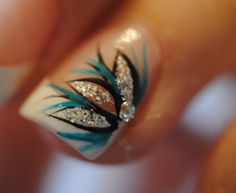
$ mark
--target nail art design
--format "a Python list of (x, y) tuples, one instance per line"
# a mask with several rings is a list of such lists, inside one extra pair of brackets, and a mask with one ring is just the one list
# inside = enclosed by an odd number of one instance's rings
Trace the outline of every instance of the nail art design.
[[(66, 143), (78, 151), (81, 155), (90, 160), (94, 159), (101, 155), (115, 140), (126, 124), (134, 119), (139, 104), (144, 96), (148, 86), (148, 61), (152, 64), (156, 61), (153, 55), (153, 49), (150, 49), (150, 53), (147, 53), (147, 42), (144, 36), (145, 31), (138, 30), (135, 28), (128, 28), (117, 36), (107, 36), (100, 39), (104, 41), (103, 47), (98, 47), (92, 56), (86, 56), (83, 60), (79, 59), (76, 53), (63, 67), (59, 69), (51, 76), (43, 81), (27, 100), (21, 109), (21, 114), (25, 117), (39, 123), (50, 130), (62, 139)], [(89, 46), (79, 52), (85, 53), (92, 52)], [(80, 66), (77, 62), (81, 62)]]
[[(144, 96), (147, 86), (147, 64), (146, 47), (145, 42), (142, 47), (143, 61), (142, 74), (136, 69), (139, 65), (133, 63), (129, 57), (125, 53), (118, 49), (117, 50), (112, 69), (108, 68), (99, 49), (97, 51), (97, 58), (86, 57), (86, 62), (90, 68), (78, 68), (72, 69), (76, 72), (89, 75), (92, 77), (78, 79), (74, 80), (70, 80), (65, 83), (68, 87), (68, 89), (64, 88), (52, 83), (48, 85), (59, 93), (58, 96), (51, 96), (65, 99), (62, 102), (53, 104), (42, 111), (50, 117), (71, 125), (77, 129), (77, 132), (57, 132), (58, 135), (68, 140), (79, 140), (87, 143), (79, 148), (80, 152), (88, 151), (105, 146), (114, 131), (118, 129), (121, 122), (128, 122), (134, 118), (136, 108), (140, 101)], [(137, 61), (136, 54), (133, 48), (133, 61)], [(81, 132), (82, 130), (87, 132)]]

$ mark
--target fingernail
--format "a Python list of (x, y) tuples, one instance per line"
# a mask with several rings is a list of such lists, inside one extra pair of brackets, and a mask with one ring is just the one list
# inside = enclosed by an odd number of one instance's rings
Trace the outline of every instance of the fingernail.
[(150, 89), (149, 86), (157, 71), (160, 54), (158, 42), (148, 28), (134, 25), (130, 27), (120, 27), (119, 29), (107, 30), (94, 38), (86, 44), (84, 48), (75, 53), (54, 73), (46, 78), (26, 101), (21, 110), (22, 115), (44, 126), (54, 133), (86, 158), (92, 160), (99, 156), (116, 140), (123, 129), (129, 129), (130, 122), (134, 120), (137, 114), (137, 109), (140, 103)]
[(16, 94), (16, 92), (23, 81), (25, 77), (26, 77), (30, 70), (30, 66), (26, 64), (20, 64), (18, 65), (4, 66), (0, 66), (0, 106), (4, 105), (8, 100), (9, 99)]

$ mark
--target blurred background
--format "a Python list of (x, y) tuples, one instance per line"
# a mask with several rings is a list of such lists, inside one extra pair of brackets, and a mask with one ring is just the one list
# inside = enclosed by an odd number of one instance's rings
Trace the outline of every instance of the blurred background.
[(180, 120), (174, 133), (155, 147), (150, 153), (143, 158), (132, 163), (117, 165), (102, 165), (94, 164), (79, 160), (63, 153), (59, 151), (49, 142), (51, 137), (47, 133), (37, 129), (35, 125), (30, 127), (23, 120), (18, 122), (16, 127), (3, 127), (10, 121), (14, 122), (13, 117), (17, 116), (18, 112), (14, 112), (9, 105), (7, 111), (0, 110), (1, 133), (0, 138), (0, 193), (141, 193), (145, 192), (152, 193), (194, 193), (198, 183), (197, 179), (204, 167), (205, 159), (212, 146), (232, 118), (236, 111), (236, 77), (228, 73), (218, 77), (210, 83), (198, 93), (187, 107)]

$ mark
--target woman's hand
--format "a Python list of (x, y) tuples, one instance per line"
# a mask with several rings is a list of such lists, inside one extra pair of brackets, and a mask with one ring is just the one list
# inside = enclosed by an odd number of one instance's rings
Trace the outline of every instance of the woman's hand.
[[(236, 40), (236, 27), (235, 18), (236, 3), (232, 0), (224, 1), (216, 0), (198, 1), (192, 0), (170, 1), (162, 0), (132, 1), (120, 3), (103, 0), (97, 1), (68, 1), (44, 0), (33, 2), (29, 0), (15, 1), (5, 1), (1, 7), (0, 32), (0, 59), (4, 73), (0, 79), (0, 88), (4, 88), (3, 100), (17, 88), (17, 91), (0, 110), (0, 131), (2, 136), (0, 153), (4, 159), (0, 161), (0, 168), (23, 167), (19, 163), (24, 160), (43, 161), (56, 146), (81, 159), (87, 158), (99, 163), (119, 163), (137, 159), (142, 157), (173, 131), (177, 121), (187, 104), (196, 93), (213, 78), (225, 72), (236, 73), (236, 54), (235, 50)], [(91, 75), (81, 75), (81, 69), (78, 74), (71, 71), (76, 68), (89, 69), (83, 57), (87, 55), (99, 60), (96, 55), (96, 49), (99, 44), (102, 56), (109, 69), (112, 69), (120, 56), (126, 62), (130, 61), (138, 72), (140, 84), (136, 91), (128, 87), (126, 94), (131, 90), (132, 96), (118, 100), (111, 101), (110, 104), (118, 104), (115, 110), (107, 108), (105, 112), (111, 112), (115, 115), (112, 121), (105, 122), (91, 132), (91, 126), (85, 125), (78, 121), (74, 124), (70, 117), (63, 117), (69, 114), (55, 114), (54, 110), (62, 110), (56, 108), (49, 111), (42, 111), (49, 107), (63, 101), (60, 97), (65, 95), (73, 105), (67, 106), (70, 110), (78, 100), (61, 90), (66, 89), (73, 93), (85, 96), (85, 94), (77, 93), (65, 83), (72, 80), (87, 78)], [(225, 162), (217, 161), (228, 149), (233, 148), (233, 139), (226, 134), (217, 149), (224, 148), (215, 152), (216, 159), (212, 161), (213, 166), (208, 169), (203, 182), (204, 186), (203, 192), (217, 192), (210, 183), (218, 184), (220, 178), (211, 175)], [(133, 119), (126, 124), (126, 120), (122, 118), (120, 109), (125, 102), (131, 103), (136, 109)], [(228, 193), (236, 191), (235, 177), (231, 175), (232, 179), (223, 184), (221, 188)], [(77, 151), (73, 150), (46, 131), (45, 128), (50, 128), (68, 143)], [(103, 78), (115, 89), (117, 85), (103, 73), (98, 75)], [(88, 132), (93, 134), (92, 139), (78, 136), (78, 132)], [(235, 167), (232, 163), (222, 168), (221, 174)], [(39, 126), (21, 117), (18, 113), (20, 108), (23, 115), (27, 118), (37, 122)], [(38, 175), (42, 168), (37, 165), (31, 172)], [(132, 76), (131, 86), (135, 87), (138, 79)], [(141, 66), (145, 63), (143, 57), (149, 65), (147, 71)], [(76, 139), (68, 137), (67, 133), (76, 133)], [(102, 128), (107, 128), (109, 124), (109, 135), (105, 132), (101, 132)], [(229, 159), (235, 159), (233, 153), (228, 153)], [(34, 89), (41, 80), (45, 80), (38, 88)], [(140, 65), (135, 66), (135, 57)], [(89, 98), (89, 102), (95, 103), (94, 99)], [(145, 86), (144, 76), (149, 84)], [(47, 99), (52, 95), (57, 95), (52, 99)], [(117, 82), (118, 76), (115, 70), (115, 77)], [(128, 58), (123, 57), (120, 53), (124, 53)], [(119, 98), (118, 91), (114, 95)], [(93, 111), (102, 113), (90, 107)], [(106, 119), (108, 114), (102, 114)], [(144, 52), (143, 41), (146, 45)], [(225, 143), (232, 144), (226, 147)], [(135, 51), (134, 56), (131, 48)]]

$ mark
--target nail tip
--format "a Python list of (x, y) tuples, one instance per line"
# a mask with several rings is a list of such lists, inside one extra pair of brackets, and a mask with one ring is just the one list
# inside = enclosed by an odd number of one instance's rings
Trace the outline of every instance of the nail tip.
[(103, 154), (105, 150), (102, 150), (101, 152), (90, 154), (83, 153), (79, 151), (78, 151), (80, 155), (84, 157), (85, 158), (90, 161), (94, 161), (95, 160)]
[[(67, 140), (58, 135), (56, 132), (51, 129), (46, 128), (51, 132), (61, 140), (67, 145), (71, 148), (75, 150), (77, 152), (83, 157), (88, 160), (91, 161), (95, 160), (103, 154), (110, 145), (106, 145), (105, 147), (97, 148), (96, 150), (92, 150), (84, 151), (79, 150), (81, 146), (82, 147), (84, 146), (82, 145), (75, 146), (70, 144), (72, 143), (68, 141), (70, 140)], [(22, 117), (30, 121), (35, 122), (40, 122), (32, 118), (31, 114), (27, 112), (27, 105), (26, 107), (24, 103), (23, 105), (20, 109), (19, 112)]]
[[(94, 95), (92, 99), (82, 92), (87, 89), (86, 86), (79, 89), (74, 88), (67, 85), (53, 84), (46, 80), (38, 88), (21, 107), (20, 112), (22, 116), (45, 126), (54, 133), (67, 144), (74, 149), (84, 157), (89, 160), (94, 160), (101, 156), (117, 137), (117, 133), (123, 128), (124, 122), (134, 116), (136, 107), (142, 98), (146, 91), (148, 75), (147, 60), (146, 51), (141, 52), (138, 48), (141, 55), (140, 59), (135, 58), (137, 53), (122, 54), (118, 49), (119, 57), (115, 57), (114, 66), (107, 66), (102, 57), (101, 52), (99, 56), (91, 60), (89, 64), (89, 68), (84, 68), (80, 73), (86, 74), (92, 77), (96, 76), (100, 81), (85, 80), (90, 83), (90, 88), (95, 89), (98, 94), (98, 89), (91, 85), (95, 84), (98, 88), (101, 87), (111, 94), (113, 98), (113, 111), (104, 109), (95, 103), (97, 98), (101, 99), (102, 96)], [(55, 111), (59, 110), (61, 114), (54, 116), (47, 116), (41, 112), (45, 108), (49, 110), (49, 115), (54, 115)], [(143, 65), (139, 70), (140, 64), (135, 64), (135, 61), (140, 63), (143, 57)], [(46, 100), (41, 100), (54, 94), (58, 97), (50, 98)], [(134, 31), (127, 31), (127, 36), (134, 35)], [(58, 135), (60, 131), (65, 132), (64, 135)], [(78, 79), (81, 81), (86, 81), (83, 79)], [(103, 96), (105, 96), (104, 92), (103, 90)]]
[[(53, 124), (48, 123), (48, 117), (45, 115), (37, 108), (36, 109), (32, 108), (38, 99), (37, 93), (36, 95), (35, 92), (30, 96), (29, 96), (27, 100), (23, 103), (19, 110), (19, 114), (24, 118), (28, 120), (36, 123), (43, 126), (43, 127), (51, 132), (63, 141), (64, 143), (77, 152), (83, 157), (88, 160), (92, 161), (96, 159), (102, 155), (110, 145), (110, 143), (109, 142), (103, 146), (101, 147), (90, 150), (86, 150), (82, 151), (79, 149), (84, 146), (89, 145), (89, 143), (78, 142), (73, 145), (74, 142), (72, 140), (66, 139), (57, 134), (58, 131), (53, 128)], [(40, 92), (44, 92), (44, 88), (43, 87), (48, 84), (48, 80), (44, 80), (36, 90), (36, 93)], [(110, 138), (107, 140), (110, 141)]]
[(71, 143), (72, 142), (61, 137), (54, 132), (53, 132), (56, 136), (60, 138), (60, 140), (61, 140), (67, 145), (71, 148), (75, 150), (79, 155), (88, 160), (92, 161), (98, 158), (99, 157), (106, 151), (107, 147), (98, 148), (93, 150), (83, 151), (82, 151), (79, 149), (85, 145), (83, 144), (78, 145), (74, 145)]

